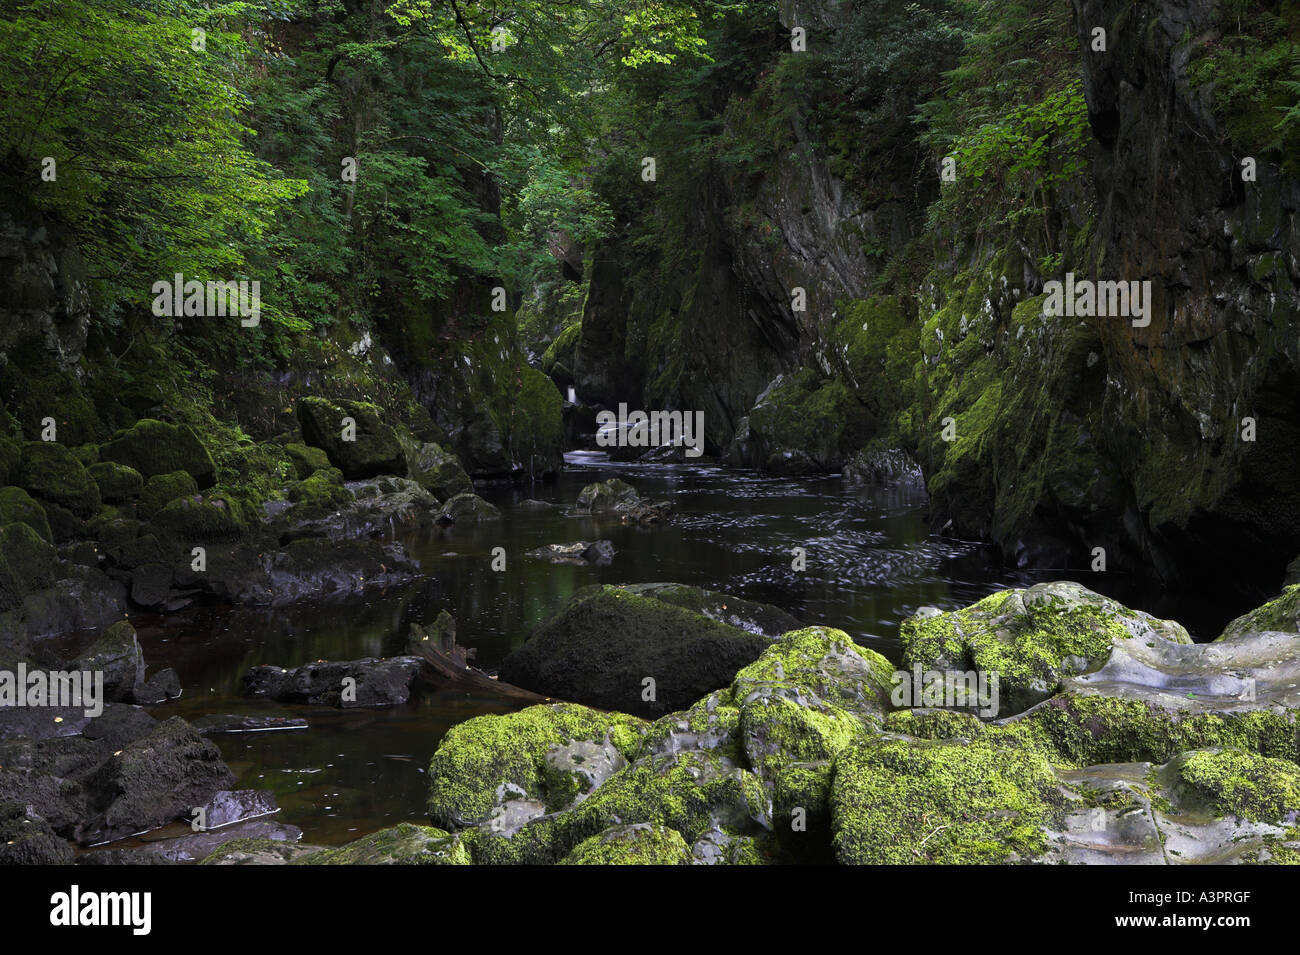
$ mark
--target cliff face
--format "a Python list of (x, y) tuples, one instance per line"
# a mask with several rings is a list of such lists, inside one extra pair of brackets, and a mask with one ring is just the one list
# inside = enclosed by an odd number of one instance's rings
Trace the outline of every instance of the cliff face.
[[(578, 349), (577, 392), (586, 401), (705, 410), (710, 448), (735, 464), (780, 469), (838, 470), (854, 445), (899, 444), (916, 454), (927, 475), (934, 527), (995, 540), (1014, 563), (1044, 566), (1089, 566), (1094, 547), (1106, 548), (1109, 568), (1189, 582), (1208, 579), (1268, 590), (1300, 547), (1300, 478), (1296, 332), (1300, 189), (1267, 155), (1255, 156), (1256, 181), (1242, 181), (1243, 149), (1230, 141), (1214, 109), (1213, 88), (1189, 80), (1188, 61), (1218, 39), (1216, 4), (1075, 0), (1077, 48), (1068, 82), (1082, 75), (1087, 141), (1080, 171), (1050, 194), (1043, 219), (1058, 256), (1047, 266), (1030, 224), (971, 227), (959, 220), (925, 223), (924, 206), (939, 191), (928, 168), (917, 177), (918, 144), (872, 155), (873, 130), (860, 130), (858, 162), (872, 171), (850, 185), (833, 173), (835, 149), (809, 132), (797, 94), (782, 103), (787, 120), (761, 170), (725, 171), (699, 184), (689, 202), (656, 197), (650, 209), (685, 204), (684, 252), (647, 271), (632, 250), (612, 244), (598, 254)], [(1120, 316), (1045, 316), (1043, 287), (1069, 270), (1089, 279), (1151, 282), (1151, 322), (1143, 328)], [(813, 42), (844, 21), (847, 4), (785, 4), (784, 27), (807, 21)], [(743, 104), (752, 91), (735, 91), (725, 119), (726, 134), (760, 146), (772, 127), (753, 123)], [(926, 265), (883, 280), (889, 256), (925, 249)], [(1093, 27), (1107, 30), (1107, 51), (1091, 50)], [(797, 287), (806, 291), (806, 312), (792, 308)]]

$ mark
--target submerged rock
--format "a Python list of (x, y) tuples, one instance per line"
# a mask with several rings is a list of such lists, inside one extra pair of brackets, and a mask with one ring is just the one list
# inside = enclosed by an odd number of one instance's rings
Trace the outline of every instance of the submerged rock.
[(615, 554), (613, 543), (607, 539), (591, 542), (577, 542), (570, 544), (553, 544), (527, 552), (529, 556), (533, 556), (556, 563), (605, 566), (611, 563)]
[(291, 669), (267, 665), (252, 667), (244, 677), (245, 692), (249, 695), (287, 702), (328, 705), (339, 707), (385, 706), (406, 702), (423, 666), (419, 657), (403, 656), (384, 659), (369, 658), (355, 661), (339, 662), (319, 661)]
[(575, 502), (575, 512), (579, 514), (617, 514), (627, 522), (641, 524), (658, 523), (667, 518), (672, 510), (671, 502), (654, 502), (642, 499), (636, 489), (620, 479), (612, 478), (605, 481), (592, 483), (583, 488)]
[(444, 504), (438, 514), (438, 520), (444, 523), (465, 524), (498, 520), (502, 518), (499, 509), (474, 493), (462, 493), (453, 497)]

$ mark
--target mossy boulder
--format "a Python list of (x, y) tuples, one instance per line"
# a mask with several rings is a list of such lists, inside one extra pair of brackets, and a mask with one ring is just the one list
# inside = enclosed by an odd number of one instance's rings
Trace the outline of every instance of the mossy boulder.
[(104, 697), (111, 701), (123, 701), (131, 699), (136, 688), (144, 682), (146, 670), (144, 657), (135, 629), (128, 621), (122, 620), (112, 625), (89, 647), (77, 658), (75, 665), (77, 669), (104, 674)]
[(644, 823), (613, 827), (582, 842), (558, 864), (565, 865), (687, 865), (693, 862), (690, 848), (678, 831), (662, 826)]
[(543, 354), (540, 366), (541, 371), (562, 387), (573, 386), (575, 379), (574, 370), (577, 348), (581, 338), (581, 322), (576, 322), (562, 330), (547, 347)]
[(930, 741), (881, 738), (872, 744), (843, 751), (836, 763), (831, 792), (831, 809), (836, 859), (842, 864), (960, 864), (1029, 861), (1041, 856), (1047, 849), (1046, 827), (1059, 822), (1066, 803), (1051, 765), (1040, 753), (997, 748), (984, 741)]
[(213, 491), (200, 495), (193, 495), (173, 500), (152, 518), (153, 526), (167, 536), (183, 544), (214, 542), (235, 540), (245, 536), (256, 523), (257, 518), (238, 497)]
[(50, 585), (54, 582), (57, 558), (54, 548), (26, 523), (19, 522), (0, 526), (0, 609), (7, 609), (20, 605), (27, 594)]
[(23, 446), (19, 485), (36, 497), (64, 507), (80, 518), (92, 517), (100, 505), (99, 489), (83, 465), (68, 448), (53, 442), (27, 442)]
[(589, 514), (608, 513), (627, 509), (640, 501), (640, 496), (634, 487), (617, 478), (611, 478), (601, 482), (594, 482), (585, 486), (580, 493), (575, 504), (575, 509), (578, 513)]
[(311, 446), (298, 442), (285, 444), (284, 450), (291, 461), (299, 479), (305, 479), (318, 470), (331, 467), (328, 455), (320, 448)]
[(1117, 641), (1157, 640), (1190, 645), (1191, 639), (1181, 625), (1126, 608), (1073, 582), (1050, 582), (1019, 590), (1001, 591), (965, 609), (944, 613), (925, 607), (902, 625), (903, 668), (954, 673), (983, 672), (991, 680), (996, 673), (1001, 715), (1020, 712), (1054, 694), (1066, 677), (1083, 672), (1104, 661)]
[(327, 513), (339, 510), (354, 501), (354, 494), (345, 486), (342, 472), (328, 465), (317, 470), (290, 488), (288, 496), (295, 505), (295, 512)]
[(472, 492), (473, 484), (457, 457), (437, 443), (425, 442), (413, 446), (407, 453), (409, 477), (443, 501), (461, 494)]
[(1183, 753), (1162, 769), (1161, 778), (1178, 803), (1199, 807), (1218, 817), (1232, 817), (1253, 821), (1293, 823), (1300, 813), (1300, 767), (1290, 760), (1271, 758), (1240, 750), (1218, 748)]
[(407, 469), (405, 455), (394, 429), (382, 421), (379, 407), (365, 402), (342, 400), (334, 401), (308, 396), (297, 403), (297, 415), (306, 444), (325, 450), (331, 464), (340, 470), (349, 481), (386, 474), (404, 475)]
[(471, 860), (462, 839), (438, 828), (404, 823), (373, 833), (343, 846), (314, 852), (291, 861), (291, 865), (469, 865)]
[(469, 524), (501, 520), (501, 512), (495, 505), (472, 493), (462, 493), (454, 496), (443, 504), (437, 515), (438, 520), (444, 523)]
[(756, 660), (772, 641), (767, 637), (724, 624), (692, 611), (615, 587), (601, 585), (580, 589), (552, 616), (540, 625), (523, 645), (505, 658), (501, 670), (502, 679), (538, 692), (601, 707), (651, 717), (687, 707), (710, 692), (725, 687), (740, 668)]
[(1220, 636), (1219, 640), (1236, 635), (1262, 631), (1274, 631), (1290, 633), (1300, 633), (1300, 583), (1285, 588), (1281, 595), (1259, 607), (1231, 621)]
[(319, 847), (307, 846), (290, 841), (265, 838), (243, 838), (230, 840), (201, 861), (201, 865), (284, 865), (303, 855), (319, 851)]
[(138, 471), (146, 478), (183, 470), (193, 477), (200, 489), (210, 488), (215, 482), (215, 465), (209, 451), (190, 427), (146, 418), (137, 422), (130, 428), (120, 432), (101, 448), (100, 460), (126, 465)]
[(16, 522), (28, 525), (44, 540), (52, 543), (51, 529), (44, 509), (21, 488), (11, 486), (0, 488), (0, 526)]
[(199, 489), (195, 480), (189, 473), (182, 469), (165, 474), (158, 474), (150, 477), (144, 486), (140, 501), (141, 515), (150, 516), (160, 511), (175, 500), (196, 496)]
[(134, 468), (113, 462), (98, 462), (89, 466), (88, 470), (99, 489), (101, 498), (106, 503), (123, 503), (139, 497), (144, 489), (144, 480), (142, 474)]
[(590, 788), (592, 780), (574, 780), (565, 767), (567, 762), (547, 759), (578, 742), (613, 750), (603, 756), (612, 767), (636, 754), (636, 747), (647, 726), (641, 719), (617, 713), (604, 713), (574, 704), (544, 704), (503, 716), (480, 716), (452, 728), (441, 742), (429, 765), (429, 814), (436, 823), (453, 827), (466, 827), (512, 816), (510, 802), (527, 804), (528, 818), (564, 808)]

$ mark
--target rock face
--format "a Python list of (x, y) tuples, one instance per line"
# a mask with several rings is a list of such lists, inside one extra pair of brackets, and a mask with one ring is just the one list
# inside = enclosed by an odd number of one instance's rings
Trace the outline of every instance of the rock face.
[(742, 629), (648, 595), (610, 586), (596, 586), (580, 590), (501, 664), (501, 679), (536, 692), (640, 715), (655, 715), (684, 707), (707, 692), (725, 686), (739, 669), (754, 660), (776, 637)]

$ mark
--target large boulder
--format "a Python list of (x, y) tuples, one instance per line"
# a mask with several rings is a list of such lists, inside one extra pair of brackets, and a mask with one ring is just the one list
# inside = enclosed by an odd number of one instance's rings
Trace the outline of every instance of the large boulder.
[(426, 442), (408, 448), (407, 455), (409, 477), (442, 500), (473, 491), (472, 482), (456, 455), (444, 449), (438, 443)]
[(67, 509), (80, 518), (88, 518), (98, 510), (101, 502), (98, 487), (77, 457), (67, 448), (57, 443), (37, 441), (24, 443), (19, 485), (36, 497)]
[(208, 450), (189, 427), (146, 418), (116, 435), (100, 449), (100, 461), (114, 462), (133, 468), (146, 478), (176, 471), (185, 471), (193, 477), (200, 489), (211, 487), (215, 482), (215, 465)]
[(338, 468), (348, 480), (354, 480), (386, 474), (405, 475), (407, 470), (406, 458), (395, 431), (381, 420), (379, 407), (368, 403), (343, 400), (334, 401), (308, 396), (297, 403), (297, 415), (306, 443), (324, 450), (333, 466)]
[(51, 528), (44, 509), (22, 489), (17, 487), (2, 487), (0, 491), (0, 526), (17, 522), (27, 524), (45, 541), (52, 542)]
[(757, 659), (773, 638), (724, 623), (680, 606), (615, 587), (598, 585), (580, 590), (501, 663), (501, 679), (538, 692), (603, 708), (652, 716), (684, 708), (703, 695), (728, 685), (738, 670)]
[(1001, 591), (967, 608), (945, 613), (924, 606), (902, 626), (903, 668), (944, 673), (980, 673), (997, 678), (1000, 716), (1020, 712), (1056, 693), (1065, 678), (1083, 672), (1105, 660), (1115, 644), (1145, 641), (1188, 645), (1192, 640), (1182, 625), (1131, 610), (1074, 582), (1042, 583), (1026, 589)]

